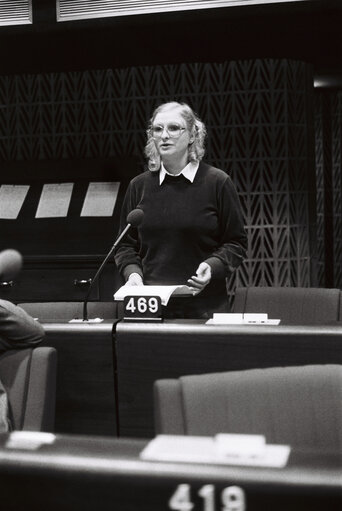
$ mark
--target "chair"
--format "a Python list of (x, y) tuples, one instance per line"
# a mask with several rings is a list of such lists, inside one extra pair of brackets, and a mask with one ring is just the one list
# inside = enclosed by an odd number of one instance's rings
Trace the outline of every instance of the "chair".
[(330, 450), (342, 449), (342, 365), (313, 365), (312, 366), (280, 367), (187, 376), (176, 379), (156, 380), (154, 387), (155, 427), (158, 434), (198, 435), (209, 436), (221, 433), (264, 434), (268, 443), (284, 443), (296, 447)]
[[(75, 318), (81, 319), (83, 316), (83, 302), (33, 302), (31, 303), (19, 303), (18, 305), (24, 309), (28, 313), (32, 316), (38, 318), (40, 322), (55, 320), (56, 322), (61, 321), (68, 321)], [(88, 302), (87, 306), (88, 318), (92, 318), (99, 317), (110, 320), (117, 318), (117, 303), (113, 301), (114, 302)]]
[(268, 313), (268, 317), (272, 319), (280, 319), (285, 323), (300, 323), (319, 324), (333, 322), (339, 320), (340, 298), (340, 289), (288, 287), (243, 287), (236, 289), (233, 307), (233, 312), (240, 313)]
[(8, 397), (10, 418), (14, 430), (54, 431), (57, 353), (55, 349), (50, 347), (38, 347), (25, 349), (7, 351), (0, 356), (0, 377)]

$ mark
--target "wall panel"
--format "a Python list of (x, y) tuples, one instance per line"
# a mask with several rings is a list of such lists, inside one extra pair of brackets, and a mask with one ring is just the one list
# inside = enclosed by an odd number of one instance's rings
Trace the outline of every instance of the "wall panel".
[(316, 164), (317, 194), (317, 227), (319, 282), (323, 286), (342, 288), (342, 206), (341, 202), (342, 192), (342, 91), (327, 91), (315, 93), (315, 134)]

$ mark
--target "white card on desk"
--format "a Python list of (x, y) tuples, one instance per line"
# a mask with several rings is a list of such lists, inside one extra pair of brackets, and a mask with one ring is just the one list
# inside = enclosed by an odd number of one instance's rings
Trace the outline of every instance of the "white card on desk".
[(244, 313), (243, 318), (244, 316), (244, 321), (248, 323), (266, 323), (268, 320), (268, 314), (266, 313)]
[(266, 444), (259, 455), (249, 456), (244, 452), (238, 453), (236, 452), (232, 455), (227, 455), (217, 452), (216, 438), (210, 437), (171, 435), (158, 435), (140, 452), (140, 458), (144, 460), (166, 462), (205, 463), (223, 465), (231, 465), (265, 467), (281, 468), (286, 465), (290, 452), (290, 446), (286, 445), (280, 445)]
[(35, 450), (39, 448), (43, 445), (50, 444), (54, 443), (56, 439), (56, 435), (52, 433), (33, 431), (14, 431), (10, 433), (5, 445), (6, 448), (11, 449), (18, 449)]
[(104, 321), (102, 318), (95, 318), (84, 320), (80, 318), (75, 318), (70, 320), (69, 319), (69, 323), (100, 323)]
[(241, 313), (214, 313), (213, 316), (213, 323), (218, 324), (242, 324), (244, 323), (243, 314)]
[(213, 318), (208, 320), (205, 324), (212, 325), (228, 325), (235, 324), (246, 325), (250, 324), (257, 325), (277, 325), (280, 323), (280, 319), (269, 319), (267, 313), (214, 313)]
[(265, 454), (266, 441), (264, 435), (235, 434), (225, 434), (222, 433), (215, 436), (215, 443), (216, 451), (219, 456), (232, 456), (259, 457)]

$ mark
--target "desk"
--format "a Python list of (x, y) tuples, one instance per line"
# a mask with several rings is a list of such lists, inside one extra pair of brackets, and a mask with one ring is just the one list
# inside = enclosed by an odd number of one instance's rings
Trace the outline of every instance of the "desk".
[(153, 383), (156, 379), (173, 378), (185, 375), (268, 367), (275, 366), (338, 363), (342, 364), (342, 324), (328, 326), (303, 326), (221, 325), (217, 326), (207, 325), (202, 320), (170, 320), (160, 324), (121, 322), (117, 324), (115, 335), (118, 377), (118, 402), (120, 422), (120, 435), (128, 437), (132, 436), (148, 438), (154, 436), (153, 415)]
[(0, 435), (0, 460), (1, 506), (6, 511), (26, 511), (30, 509), (57, 511), (93, 511), (97, 509), (104, 511), (122, 510), (129, 511), (160, 511), (168, 509), (168, 501), (180, 484), (190, 484), (191, 498), (195, 505), (193, 511), (205, 510), (203, 497), (199, 497), (198, 492), (205, 485), (212, 484), (216, 500), (211, 511), (229, 511), (229, 507), (223, 508), (220, 499), (224, 488), (237, 485), (244, 492), (246, 504), (245, 511), (312, 511), (319, 510), (340, 511), (342, 498), (341, 474), (342, 456), (329, 456), (322, 454), (294, 452), (290, 454), (288, 465), (282, 469), (259, 468), (141, 461), (138, 456), (147, 441), (94, 437), (58, 436), (53, 444), (43, 446), (36, 450), (10, 449), (4, 446), (9, 435)]
[(95, 435), (117, 435), (116, 421), (113, 352), (113, 321), (105, 321), (101, 323), (43, 323), (46, 335), (42, 345), (56, 347), (58, 356), (57, 363), (56, 428), (57, 433), (67, 433)]

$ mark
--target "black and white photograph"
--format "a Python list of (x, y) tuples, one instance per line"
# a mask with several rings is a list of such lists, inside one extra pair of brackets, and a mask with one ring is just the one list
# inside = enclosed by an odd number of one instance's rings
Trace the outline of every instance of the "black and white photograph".
[(338, 511), (342, 510), (342, 0), (0, 0), (0, 510), (7, 511)]

